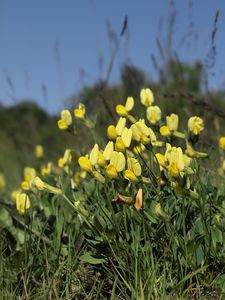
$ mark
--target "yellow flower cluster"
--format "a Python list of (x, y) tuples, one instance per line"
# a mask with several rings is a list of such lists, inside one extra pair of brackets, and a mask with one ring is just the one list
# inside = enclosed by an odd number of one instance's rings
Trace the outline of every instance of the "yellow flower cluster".
[[(134, 101), (133, 97), (128, 97), (125, 104), (117, 104), (116, 111), (120, 117), (116, 125), (110, 124), (107, 129), (107, 135), (109, 139), (105, 149), (100, 149), (98, 144), (95, 144), (93, 148), (88, 155), (80, 157), (78, 161), (81, 168), (92, 175), (98, 180), (104, 184), (106, 176), (112, 179), (123, 178), (131, 182), (136, 182), (140, 180), (146, 181), (146, 177), (142, 177), (142, 163), (139, 158), (141, 152), (145, 151), (145, 158), (150, 159), (152, 147), (163, 147), (165, 143), (157, 139), (157, 128), (152, 128), (146, 125), (144, 118), (137, 120), (130, 114), (134, 106)], [(166, 145), (166, 150), (164, 155), (160, 153), (156, 153), (156, 157), (162, 171), (165, 170), (171, 178), (183, 177), (191, 162), (191, 157), (206, 157), (205, 153), (198, 152), (194, 150), (184, 133), (178, 132), (179, 118), (177, 114), (172, 114), (166, 117), (166, 125), (159, 126), (158, 135), (165, 137), (173, 136), (177, 138), (186, 139), (186, 148), (184, 152), (180, 147), (175, 147), (168, 143)], [(151, 106), (155, 99), (152, 92), (149, 88), (140, 90), (140, 101), (146, 108), (146, 115), (147, 119), (151, 125), (155, 126), (157, 122), (161, 122), (161, 109), (157, 106)], [(204, 128), (202, 119), (198, 117), (189, 118), (188, 125), (188, 130), (195, 135), (199, 134)], [(129, 121), (130, 126), (126, 126)], [(146, 161), (147, 166), (150, 163)]]
[[(140, 90), (140, 103), (144, 106), (146, 118), (140, 118), (132, 113), (135, 103), (134, 97), (128, 97), (124, 104), (118, 104), (115, 109), (119, 117), (116, 124), (109, 124), (107, 131), (108, 140), (104, 146), (100, 148), (100, 144), (95, 143), (93, 147), (87, 154), (79, 155), (72, 149), (66, 149), (62, 157), (59, 158), (57, 166), (50, 162), (42, 165), (39, 171), (29, 167), (24, 168), (24, 179), (21, 185), (22, 190), (15, 190), (12, 195), (20, 214), (23, 215), (30, 206), (30, 201), (28, 195), (33, 192), (44, 191), (60, 195), (64, 192), (58, 179), (58, 175), (63, 174), (70, 177), (72, 189), (77, 189), (80, 183), (88, 174), (92, 176), (101, 183), (104, 184), (108, 181), (116, 181), (116, 186), (120, 186), (124, 191), (134, 183), (136, 190), (135, 209), (139, 212), (142, 208), (142, 188), (140, 188), (140, 183), (151, 184), (153, 179), (149, 174), (154, 174), (160, 185), (164, 184), (168, 184), (177, 191), (181, 191), (190, 189), (190, 174), (193, 174), (192, 165), (192, 159), (207, 157), (207, 153), (201, 152), (195, 150), (195, 144), (204, 128), (204, 122), (199, 116), (193, 116), (188, 120), (186, 128), (183, 132), (179, 131), (179, 116), (173, 113), (163, 118), (161, 108), (156, 105), (151, 105), (155, 102), (153, 92), (148, 88)], [(58, 121), (58, 125), (59, 129), (73, 132), (73, 118), (69, 110), (62, 110), (61, 117)], [(94, 124), (87, 118), (85, 105), (81, 103), (74, 110), (74, 115), (75, 119), (83, 121), (84, 124), (92, 130)], [(130, 196), (125, 196), (118, 193), (115, 201), (118, 202), (132, 203)], [(35, 146), (35, 157), (39, 159), (43, 158), (44, 152), (42, 145)], [(167, 220), (168, 216), (163, 211), (159, 204), (155, 207), (156, 215)], [(220, 137), (219, 144), (221, 149), (225, 151), (225, 137)], [(55, 179), (55, 184), (51, 185), (47, 183), (50, 176)], [(0, 175), (0, 189), (5, 186), (4, 180)], [(225, 160), (223, 166), (225, 171)], [(191, 191), (192, 195), (196, 192)]]

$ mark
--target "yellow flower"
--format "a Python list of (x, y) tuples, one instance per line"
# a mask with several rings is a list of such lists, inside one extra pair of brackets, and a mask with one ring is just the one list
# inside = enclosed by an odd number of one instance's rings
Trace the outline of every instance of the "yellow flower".
[(161, 111), (159, 107), (157, 106), (149, 106), (146, 111), (148, 122), (149, 120), (150, 124), (157, 124), (155, 123), (161, 119)]
[(141, 103), (146, 106), (146, 107), (151, 106), (154, 101), (154, 96), (152, 92), (149, 88), (145, 88), (147, 89), (142, 89), (140, 93), (140, 95)]
[(125, 152), (126, 146), (125, 146), (121, 137), (117, 137), (115, 144), (115, 147), (116, 151), (121, 152)]
[(124, 170), (125, 168), (125, 158), (122, 152), (113, 151), (111, 156), (110, 163), (106, 168), (106, 173), (108, 177), (113, 178), (117, 178), (118, 176), (118, 172), (120, 172)]
[(69, 110), (63, 110), (61, 113), (61, 118), (62, 119), (58, 120), (58, 125), (59, 129), (64, 130), (68, 129), (68, 128), (72, 123), (72, 118), (71, 114)]
[(30, 206), (30, 201), (28, 195), (25, 193), (18, 193), (16, 197), (16, 206), (19, 213), (19, 214), (24, 215), (27, 208), (28, 209)]
[(29, 167), (25, 167), (24, 170), (24, 180), (21, 184), (22, 189), (28, 191), (30, 189), (30, 185), (31, 181), (35, 178), (36, 174), (36, 170), (33, 168)]
[(161, 126), (160, 129), (160, 134), (163, 136), (170, 136), (171, 134), (171, 133), (168, 127), (164, 125), (165, 126)]
[(109, 125), (107, 129), (107, 135), (110, 140), (116, 140), (117, 136), (117, 134), (116, 127), (113, 125)]
[(222, 150), (225, 150), (225, 137), (221, 137), (219, 140), (219, 145)]
[(143, 145), (147, 144), (151, 142), (156, 142), (156, 137), (152, 129), (146, 126), (144, 120), (140, 120), (134, 124), (131, 125), (132, 134), (132, 138), (137, 141), (140, 141)]
[(168, 171), (168, 172), (171, 177), (175, 177), (175, 178), (183, 175), (183, 172), (185, 168), (189, 166), (191, 160), (187, 156), (183, 154), (182, 149), (179, 147), (173, 147), (169, 144), (166, 145), (165, 161)]
[(177, 114), (171, 114), (171, 115), (166, 117), (167, 126), (171, 132), (173, 132), (178, 130), (179, 118)]
[(94, 173), (93, 172), (98, 164), (99, 160), (99, 158), (101, 155), (100, 153), (98, 144), (95, 144), (90, 153), (89, 158), (86, 156), (81, 156), (78, 160), (78, 162), (81, 168), (86, 171), (90, 173)]
[(104, 167), (106, 166), (106, 161), (102, 152), (100, 151), (99, 150), (98, 159), (98, 165)]
[(204, 128), (204, 124), (202, 119), (200, 117), (194, 116), (192, 117), (188, 120), (188, 127), (189, 131), (193, 132), (194, 135), (198, 135)]
[(126, 148), (130, 148), (129, 147), (131, 143), (132, 137), (132, 132), (131, 128), (129, 129), (125, 127), (122, 133), (121, 137), (124, 144)]
[(126, 101), (126, 102), (125, 106), (120, 104), (116, 106), (116, 111), (119, 116), (124, 117), (128, 115), (128, 111), (129, 113), (132, 109), (134, 105), (134, 101), (133, 97), (128, 97)]
[(61, 169), (62, 167), (66, 173), (69, 173), (69, 166), (72, 160), (71, 150), (70, 149), (66, 149), (64, 153), (64, 156), (58, 159), (58, 165)]
[(46, 165), (48, 166), (42, 166), (41, 169), (41, 174), (43, 175), (50, 174), (52, 170), (52, 163), (50, 162)]
[(35, 152), (35, 157), (38, 159), (43, 157), (44, 153), (44, 151), (42, 145), (36, 145), (35, 148), (34, 154)]
[(118, 136), (115, 143), (115, 147), (116, 151), (126, 152), (125, 151), (127, 147), (128, 149), (131, 143), (132, 137), (132, 130), (127, 128), (124, 128), (124, 129), (121, 136)]
[(49, 192), (49, 193), (58, 194), (62, 194), (62, 193), (61, 189), (60, 189), (56, 187), (54, 187), (43, 181), (42, 180), (40, 177), (37, 176), (33, 179), (32, 184), (32, 185), (36, 187), (37, 189), (43, 191), (41, 190), (45, 190)]
[(167, 125), (165, 126), (160, 127), (160, 134), (163, 136), (167, 136), (179, 134), (180, 135), (184, 135), (182, 134), (177, 132), (179, 122), (179, 118), (178, 115), (174, 114), (170, 114), (172, 115), (166, 117), (166, 121)]
[(109, 142), (108, 142), (103, 152), (103, 155), (106, 161), (109, 161), (111, 157), (111, 155), (114, 149), (114, 146), (112, 141), (111, 141)]
[(6, 186), (6, 182), (3, 174), (0, 174), (0, 190), (3, 190)]
[(89, 159), (85, 156), (81, 156), (78, 160), (79, 166), (84, 170), (88, 172), (92, 172), (93, 170), (93, 168)]
[(92, 166), (93, 166), (97, 165), (99, 157), (99, 148), (98, 144), (95, 144), (92, 150), (91, 150), (89, 158)]
[(36, 170), (33, 168), (29, 167), (25, 167), (24, 170), (24, 179), (25, 181), (29, 181), (33, 179), (36, 175)]
[(107, 135), (110, 140), (116, 140), (117, 137), (122, 135), (122, 133), (125, 128), (126, 122), (126, 118), (120, 117), (116, 126), (116, 127), (113, 125), (109, 125), (107, 129)]
[(193, 148), (187, 141), (186, 145), (186, 149), (185, 152), (188, 157), (200, 158), (204, 158), (208, 156), (208, 154), (204, 152), (199, 152), (193, 149)]
[(124, 131), (126, 124), (126, 118), (120, 117), (116, 126), (116, 129), (117, 135), (121, 136), (123, 131)]
[(34, 178), (33, 183), (39, 190), (44, 190), (45, 188), (45, 183), (40, 179), (41, 178), (37, 176), (37, 177)]
[(162, 166), (164, 168), (166, 166), (165, 159), (164, 155), (160, 153), (156, 153), (155, 156), (157, 161), (161, 168)]
[(124, 178), (132, 182), (134, 182), (138, 180), (138, 176), (140, 176), (142, 171), (141, 166), (137, 159), (136, 159), (132, 157), (128, 157), (127, 160), (127, 169), (124, 173)]
[(75, 118), (80, 119), (85, 119), (85, 115), (86, 111), (84, 104), (80, 103), (78, 106), (78, 108), (74, 110), (74, 114)]
[(21, 188), (26, 191), (28, 191), (30, 188), (30, 181), (23, 181), (21, 184)]

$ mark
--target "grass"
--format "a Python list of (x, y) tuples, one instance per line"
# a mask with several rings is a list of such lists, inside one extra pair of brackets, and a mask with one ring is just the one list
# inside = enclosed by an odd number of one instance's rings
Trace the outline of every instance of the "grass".
[[(1, 299), (85, 299), (222, 299), (225, 291), (225, 254), (224, 250), (225, 189), (224, 178), (219, 176), (215, 169), (211, 170), (206, 167), (207, 163), (202, 164), (200, 158), (192, 158), (191, 165), (179, 172), (179, 175), (171, 175), (170, 164), (159, 167), (155, 160), (158, 149), (149, 144), (144, 152), (136, 155), (137, 162), (141, 165), (142, 173), (137, 180), (126, 180), (120, 171), (115, 179), (110, 178), (107, 172), (107, 167), (93, 166), (95, 173), (90, 172), (83, 180), (80, 176), (78, 182), (71, 183), (74, 174), (82, 175), (77, 162), (77, 157), (73, 151), (60, 169), (55, 165), (50, 174), (42, 175), (42, 179), (49, 185), (45, 188), (35, 185), (35, 181), (30, 180), (30, 188), (27, 192), (31, 207), (19, 215), (13, 203), (7, 199), (7, 193), (2, 195), (0, 211), (1, 258), (0, 271)], [(181, 138), (169, 137), (171, 144), (184, 147), (188, 141), (195, 149), (197, 145), (190, 132), (186, 132), (186, 142)], [(137, 202), (137, 192), (141, 189), (144, 195), (141, 202)], [(160, 140), (158, 133), (159, 127), (152, 127)], [(104, 183), (98, 181), (100, 174), (104, 179)], [(57, 186), (60, 194), (50, 187)], [(36, 175), (41, 175), (37, 167)], [(163, 143), (160, 152), (166, 147)], [(178, 151), (176, 146), (172, 151)], [(178, 165), (178, 160), (173, 161)]]

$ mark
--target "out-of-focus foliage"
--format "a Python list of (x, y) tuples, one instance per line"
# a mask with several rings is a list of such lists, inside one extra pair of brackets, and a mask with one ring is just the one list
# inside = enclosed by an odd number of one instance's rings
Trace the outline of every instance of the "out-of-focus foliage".
[(56, 123), (57, 123), (57, 118), (49, 115), (34, 103), (29, 101), (30, 102), (22, 102), (12, 107), (6, 108), (0, 105), (0, 171), (5, 174), (7, 184), (12, 186), (18, 183), (18, 179), (22, 177), (22, 170), (25, 165), (31, 165), (35, 166), (36, 160), (34, 154), (34, 146), (37, 144), (42, 144), (45, 149), (45, 155), (47, 160), (53, 160), (63, 153), (63, 148), (65, 144), (69, 147), (72, 143), (71, 138), (69, 140), (69, 136), (58, 131)]

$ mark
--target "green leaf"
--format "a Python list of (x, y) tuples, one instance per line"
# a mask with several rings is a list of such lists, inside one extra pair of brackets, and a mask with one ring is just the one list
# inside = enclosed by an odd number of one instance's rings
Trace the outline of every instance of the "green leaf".
[(7, 227), (7, 228), (12, 226), (13, 222), (12, 224), (12, 219), (9, 213), (5, 208), (1, 207), (0, 208), (0, 223), (3, 227)]
[(104, 258), (100, 258), (92, 256), (90, 253), (86, 253), (82, 255), (81, 255), (79, 259), (84, 262), (89, 263), (94, 265), (99, 264), (101, 264), (105, 262), (106, 260)]

